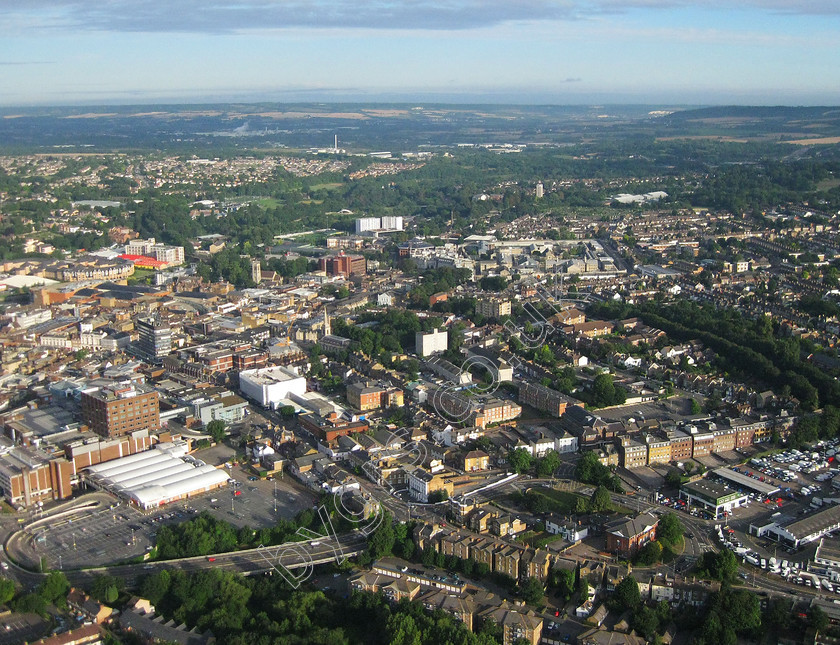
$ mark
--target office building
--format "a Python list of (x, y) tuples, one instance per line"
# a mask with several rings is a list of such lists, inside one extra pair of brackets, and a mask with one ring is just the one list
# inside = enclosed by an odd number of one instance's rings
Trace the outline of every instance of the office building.
[(117, 437), (141, 430), (155, 430), (160, 427), (159, 404), (159, 397), (157, 392), (143, 385), (114, 383), (114, 384), (81, 394), (81, 408), (83, 420), (92, 431), (104, 437)]
[(168, 323), (162, 321), (158, 318), (154, 317), (137, 319), (135, 326), (139, 335), (138, 348), (141, 354), (150, 359), (161, 359), (169, 355), (171, 351), (172, 341), (171, 329)]

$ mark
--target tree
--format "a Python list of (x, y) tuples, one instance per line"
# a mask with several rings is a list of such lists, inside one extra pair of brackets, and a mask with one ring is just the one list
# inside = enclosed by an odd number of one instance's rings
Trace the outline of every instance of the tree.
[(39, 586), (38, 591), (39, 595), (49, 604), (60, 604), (64, 602), (70, 587), (69, 583), (63, 572), (59, 571), (51, 571)]
[(702, 411), (702, 407), (696, 399), (692, 398), (690, 402), (690, 415), (699, 415)]
[(108, 575), (98, 575), (91, 584), (90, 589), (90, 595), (98, 600), (107, 604), (111, 604), (117, 600), (120, 591), (124, 588), (125, 584), (123, 579)]
[(682, 540), (684, 531), (681, 522), (675, 513), (667, 513), (660, 518), (657, 528), (657, 539), (663, 541), (669, 545), (674, 546)]
[(587, 579), (585, 577), (581, 577), (578, 581), (576, 587), (576, 591), (581, 601), (585, 600), (588, 596), (589, 586)]
[(661, 543), (657, 541), (651, 541), (642, 547), (635, 557), (636, 564), (644, 566), (650, 566), (660, 561), (662, 556), (663, 548)]
[(622, 580), (616, 587), (614, 597), (620, 609), (628, 609), (635, 610), (641, 603), (641, 595), (638, 583), (631, 574)]
[(216, 419), (209, 422), (206, 427), (206, 431), (213, 438), (214, 442), (219, 443), (224, 439), (226, 426), (224, 421)]
[(594, 492), (589, 502), (589, 508), (591, 512), (603, 512), (610, 509), (611, 505), (611, 499), (609, 491), (603, 486), (599, 486)]
[(536, 472), (539, 477), (552, 477), (562, 463), (559, 456), (555, 450), (548, 450), (542, 458), (538, 460)]
[(381, 521), (377, 528), (368, 540), (368, 549), (372, 558), (376, 559), (388, 555), (392, 554), (396, 538), (395, 532), (391, 515), (388, 511), (383, 511)]
[(7, 578), (0, 578), (0, 605), (7, 604), (14, 596), (16, 587), (14, 581)]
[(828, 616), (822, 608), (815, 605), (808, 610), (808, 624), (818, 633), (824, 633), (828, 628), (829, 624), (829, 620)]
[(523, 448), (517, 448), (509, 452), (507, 460), (512, 470), (516, 473), (521, 474), (530, 470), (533, 465), (533, 456), (528, 451)]
[(545, 591), (542, 583), (537, 577), (530, 577), (521, 585), (520, 594), (527, 604), (536, 605), (542, 601)]

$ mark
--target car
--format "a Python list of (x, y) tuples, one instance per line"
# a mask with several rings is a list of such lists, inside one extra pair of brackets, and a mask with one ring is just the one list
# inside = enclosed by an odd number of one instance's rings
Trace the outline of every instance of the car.
[(9, 567), (8, 563), (4, 561), (0, 563), (0, 568), (1, 566), (3, 570), (8, 570), (9, 568)]
[(692, 539), (694, 538), (694, 534), (692, 533), (686, 533), (685, 536), (686, 537), (690, 539)]
[(254, 476), (250, 476), (249, 478), (248, 476), (248, 481), (257, 481), (258, 479), (258, 478)]
[(240, 496), (242, 493), (242, 491), (240, 490), (235, 490), (234, 492), (234, 496)]
[(207, 559), (208, 562), (215, 562), (216, 560), (216, 558), (212, 556), (209, 556)]
[(320, 541), (312, 541), (308, 544), (313, 547), (319, 546), (321, 544)]

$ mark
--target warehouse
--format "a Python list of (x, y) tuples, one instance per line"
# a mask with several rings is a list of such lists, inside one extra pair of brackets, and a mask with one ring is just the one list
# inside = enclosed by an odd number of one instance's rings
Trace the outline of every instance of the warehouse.
[(773, 485), (739, 472), (726, 468), (719, 468), (713, 471), (714, 476), (725, 481), (725, 483), (739, 490), (746, 490), (757, 494), (764, 497), (768, 497), (779, 492), (779, 487)]
[(85, 478), (89, 484), (109, 491), (144, 509), (152, 508), (219, 488), (227, 484), (228, 474), (188, 455), (186, 443), (182, 442), (160, 443), (150, 450), (87, 468)]
[(764, 525), (760, 524), (750, 524), (749, 533), (758, 537), (765, 537), (775, 540), (788, 547), (796, 548), (814, 541), (827, 534), (840, 528), (840, 506), (832, 505), (801, 519), (776, 517), (775, 521), (771, 521)]

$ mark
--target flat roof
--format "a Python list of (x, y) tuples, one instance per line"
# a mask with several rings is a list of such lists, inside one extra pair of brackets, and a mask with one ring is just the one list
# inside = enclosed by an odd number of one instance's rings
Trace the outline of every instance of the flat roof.
[(706, 479), (687, 483), (682, 486), (682, 490), (701, 498), (720, 504), (742, 496), (742, 494), (726, 485), (721, 483), (707, 480)]
[(770, 496), (780, 491), (779, 487), (760, 481), (744, 474), (724, 467), (712, 471), (714, 475), (733, 483), (741, 487), (746, 488), (766, 496)]

